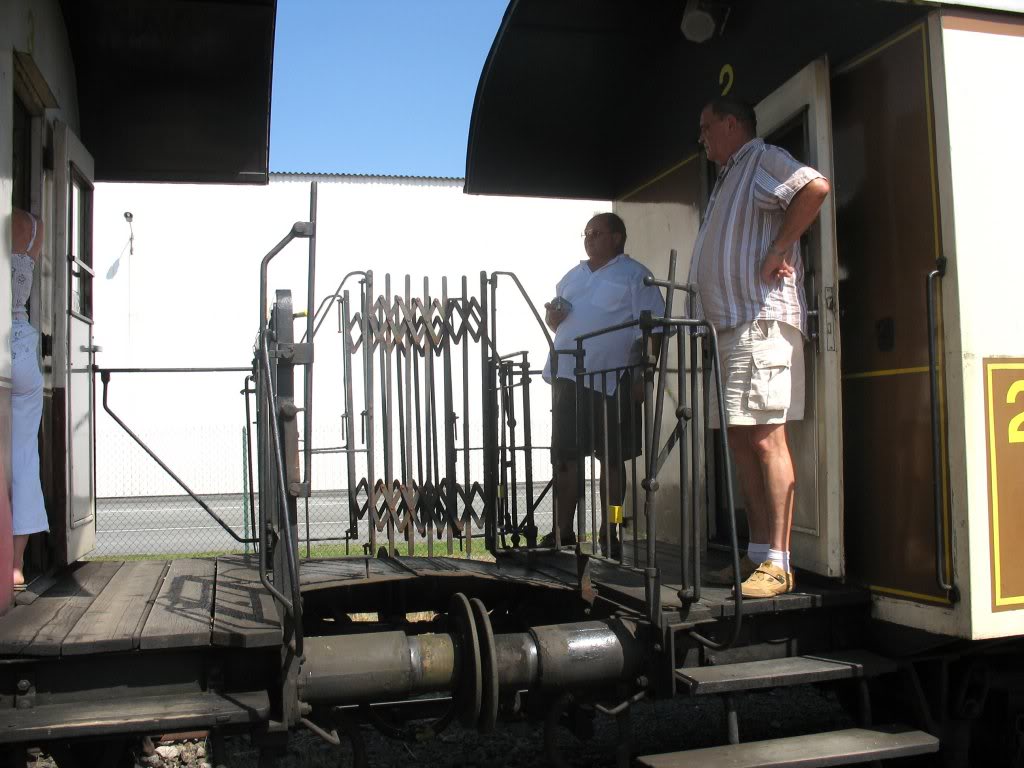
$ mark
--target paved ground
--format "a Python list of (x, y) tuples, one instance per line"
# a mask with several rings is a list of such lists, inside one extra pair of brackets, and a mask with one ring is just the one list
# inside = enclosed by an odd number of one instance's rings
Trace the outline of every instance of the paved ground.
[[(239, 543), (189, 496), (171, 496), (123, 497), (102, 497), (97, 499), (97, 546), (92, 556), (112, 557), (129, 555), (175, 553), (181, 554), (220, 551), (244, 551), (244, 545)], [(308, 537), (314, 546), (329, 539), (343, 547), (340, 540), (349, 525), (347, 491), (317, 491), (311, 499), (298, 502), (300, 537), (303, 541)], [(252, 537), (248, 499), (239, 494), (217, 494), (202, 497), (204, 502), (241, 538)], [(550, 495), (537, 511), (537, 526), (550, 526)], [(359, 524), (360, 538), (350, 544), (353, 555), (361, 552), (361, 544), (367, 540), (367, 523), (364, 518)], [(526, 486), (520, 482), (518, 492), (520, 515), (526, 504)], [(536, 494), (540, 494), (543, 484), (535, 484)]]

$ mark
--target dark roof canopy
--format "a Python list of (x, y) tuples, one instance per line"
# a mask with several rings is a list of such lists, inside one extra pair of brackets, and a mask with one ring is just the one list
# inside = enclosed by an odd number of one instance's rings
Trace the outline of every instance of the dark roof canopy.
[(930, 8), (884, 0), (701, 0), (718, 9), (725, 20), (718, 34), (700, 45), (686, 40), (679, 30), (686, 0), (512, 0), (493, 44), (478, 86), (469, 135), (465, 188), (467, 193), (554, 196), (613, 199), (695, 151), (700, 107), (723, 90), (718, 80), (727, 64), (734, 80), (732, 93), (755, 103), (806, 64), (825, 54), (836, 67), (928, 14)]
[(271, 82), (276, 0), (61, 0), (77, 77), (81, 138), (94, 157), (97, 180), (244, 183), (266, 183), (268, 170)]

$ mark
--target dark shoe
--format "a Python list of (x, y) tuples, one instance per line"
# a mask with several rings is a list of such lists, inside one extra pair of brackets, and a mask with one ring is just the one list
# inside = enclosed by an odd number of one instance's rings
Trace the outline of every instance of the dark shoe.
[[(551, 548), (555, 547), (555, 539), (554, 532), (550, 532), (541, 539), (538, 546), (542, 547)], [(571, 533), (561, 535), (561, 546), (575, 546), (577, 541), (575, 533), (569, 532)]]

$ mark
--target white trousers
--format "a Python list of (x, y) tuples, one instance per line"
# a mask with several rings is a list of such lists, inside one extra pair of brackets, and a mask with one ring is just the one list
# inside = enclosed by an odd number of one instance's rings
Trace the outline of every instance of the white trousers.
[(40, 426), (43, 400), (43, 380), (37, 358), (38, 332), (27, 322), (15, 319), (12, 324), (11, 347), (12, 371), (12, 494), (13, 535), (24, 535), (48, 530), (48, 521), (41, 487), (38, 436)]

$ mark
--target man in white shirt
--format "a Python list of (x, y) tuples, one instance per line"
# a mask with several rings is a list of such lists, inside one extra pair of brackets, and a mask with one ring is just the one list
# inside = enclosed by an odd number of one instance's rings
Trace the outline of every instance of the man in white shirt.
[[(622, 547), (613, 530), (611, 541), (606, 541), (607, 504), (621, 505), (625, 489), (625, 461), (640, 455), (642, 443), (641, 403), (643, 390), (636, 366), (640, 362), (642, 334), (638, 327), (624, 328), (584, 340), (585, 396), (583, 423), (577, 423), (575, 359), (571, 353), (576, 349), (578, 336), (638, 319), (645, 309), (657, 317), (664, 315), (664, 301), (658, 287), (644, 285), (644, 279), (653, 273), (624, 253), (627, 232), (621, 218), (612, 212), (594, 215), (583, 232), (587, 258), (568, 272), (556, 286), (556, 300), (545, 305), (547, 325), (555, 332), (554, 345), (558, 360), (547, 359), (543, 378), (552, 384), (552, 453), (557, 501), (556, 517), (562, 544), (575, 544), (573, 521), (578, 497), (578, 459), (580, 447), (584, 455), (595, 454), (601, 464), (602, 517), (600, 539), (603, 553), (619, 559)], [(661, 336), (651, 337), (657, 353)], [(542, 543), (550, 546), (554, 540), (553, 532)]]

